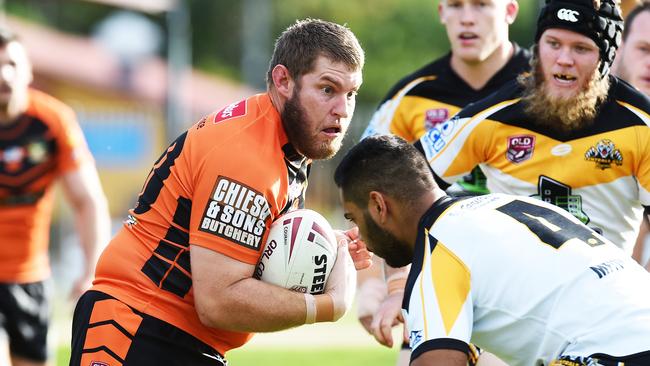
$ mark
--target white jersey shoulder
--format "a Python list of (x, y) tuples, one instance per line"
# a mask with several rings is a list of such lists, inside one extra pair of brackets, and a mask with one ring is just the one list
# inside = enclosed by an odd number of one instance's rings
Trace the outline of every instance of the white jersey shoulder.
[[(532, 198), (494, 194), (458, 201), (445, 210), (429, 228), (423, 228), (422, 266), (411, 291), (405, 316), (414, 349), (426, 343), (444, 348), (450, 342), (473, 343), (492, 352), (511, 365), (536, 365), (538, 361), (548, 362), (562, 354), (587, 356), (598, 352), (621, 355), (650, 349), (645, 340), (650, 339), (650, 295), (637, 289), (650, 286), (650, 275), (611, 243), (585, 226), (564, 210)], [(629, 313), (630, 307), (639, 311)]]

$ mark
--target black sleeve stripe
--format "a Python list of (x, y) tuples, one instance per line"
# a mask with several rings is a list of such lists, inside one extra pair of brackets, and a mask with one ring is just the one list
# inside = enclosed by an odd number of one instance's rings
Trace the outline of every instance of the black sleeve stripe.
[[(450, 185), (442, 179), (431, 169), (430, 164), (429, 167), (431, 172), (432, 172), (434, 179), (436, 183), (442, 190), (446, 190)], [(420, 141), (419, 140), (414, 143), (414, 147), (426, 158), (426, 154), (424, 152), (423, 147)]]
[(412, 362), (418, 357), (424, 353), (429, 351), (441, 349), (448, 349), (457, 350), (469, 354), (470, 349), (468, 344), (464, 342), (457, 339), (449, 338), (439, 338), (437, 339), (427, 340), (412, 351), (411, 355), (410, 362)]

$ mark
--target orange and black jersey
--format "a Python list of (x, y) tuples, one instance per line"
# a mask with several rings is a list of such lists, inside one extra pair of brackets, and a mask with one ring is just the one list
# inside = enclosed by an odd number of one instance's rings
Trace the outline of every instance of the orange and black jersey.
[(55, 180), (64, 173), (76, 169), (83, 163), (92, 163), (92, 159), (73, 111), (61, 102), (41, 92), (32, 89), (28, 90), (28, 107), (26, 112), (10, 125), (0, 127), (0, 242), (0, 282), (26, 283), (40, 281), (48, 277), (50, 273), (48, 254), (49, 232), (53, 201), (52, 187)]
[(422, 149), (443, 186), (452, 183), (478, 165), (487, 177), (487, 188), (493, 192), (532, 196), (564, 208), (588, 225), (602, 230), (606, 237), (631, 254), (642, 213), (642, 206), (650, 207), (650, 100), (628, 84), (614, 77), (610, 77), (611, 83), (608, 98), (600, 107), (596, 120), (589, 126), (565, 135), (538, 124), (534, 117), (526, 114), (521, 99), (523, 88), (515, 80), (490, 97), (467, 107), (453, 118), (425, 134), (416, 145)]
[[(503, 68), (496, 73), (486, 84), (483, 88), (476, 90), (466, 83), (451, 67), (451, 53), (428, 64), (400, 80), (388, 93), (373, 116), (362, 137), (378, 134), (393, 134), (401, 137), (410, 142), (417, 140), (425, 133), (454, 115), (462, 108), (469, 104), (487, 97), (504, 85), (529, 69), (530, 52), (514, 43), (514, 51), (513, 55)], [(467, 184), (475, 185), (479, 182), (473, 181)]]
[(189, 249), (191, 245), (197, 245), (223, 254), (253, 266), (259, 259), (269, 225), (279, 215), (292, 209), (303, 207), (310, 160), (298, 154), (288, 141), (278, 112), (272, 104), (268, 94), (260, 94), (230, 105), (218, 112), (204, 118), (173, 142), (154, 165), (145, 183), (136, 206), (130, 213), (122, 229), (111, 242), (99, 260), (93, 289), (106, 293), (136, 309), (178, 327), (224, 354), (229, 349), (242, 346), (252, 335), (206, 327), (200, 322), (194, 306)]

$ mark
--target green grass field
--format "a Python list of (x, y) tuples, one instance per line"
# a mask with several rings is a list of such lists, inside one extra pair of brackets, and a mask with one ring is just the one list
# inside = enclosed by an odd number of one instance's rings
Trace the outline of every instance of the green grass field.
[[(257, 334), (249, 343), (240, 348), (228, 352), (227, 358), (231, 366), (326, 366), (332, 365), (345, 366), (371, 365), (376, 366), (394, 366), (398, 353), (398, 348), (391, 349), (381, 346), (369, 335), (365, 332), (356, 319), (355, 311), (351, 310), (337, 323), (328, 323), (308, 325), (284, 331), (272, 333)], [(67, 366), (69, 362), (69, 339), (59, 343), (56, 366)], [(65, 322), (63, 327), (68, 327), (70, 323)], [(399, 333), (394, 332), (393, 336), (398, 337)]]
[[(296, 349), (288, 346), (275, 349), (250, 347), (245, 347), (230, 352), (228, 356), (229, 366), (329, 366), (333, 365), (342, 366), (370, 365), (375, 366), (393, 366), (397, 355), (396, 351), (385, 348), (375, 347), (364, 347), (354, 348), (346, 347), (334, 348), (330, 347), (320, 348), (316, 347)], [(69, 349), (63, 348), (58, 351), (57, 366), (67, 366), (69, 358)]]

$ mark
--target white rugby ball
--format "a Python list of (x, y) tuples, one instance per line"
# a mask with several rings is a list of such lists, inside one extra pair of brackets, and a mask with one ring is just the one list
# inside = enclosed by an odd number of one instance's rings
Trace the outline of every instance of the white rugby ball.
[(324, 292), (326, 282), (336, 259), (337, 245), (334, 232), (327, 220), (317, 212), (307, 209), (298, 209), (280, 216), (272, 223), (269, 231), (261, 258), (256, 267), (255, 277), (264, 281), (292, 290), (305, 293), (319, 294)]

